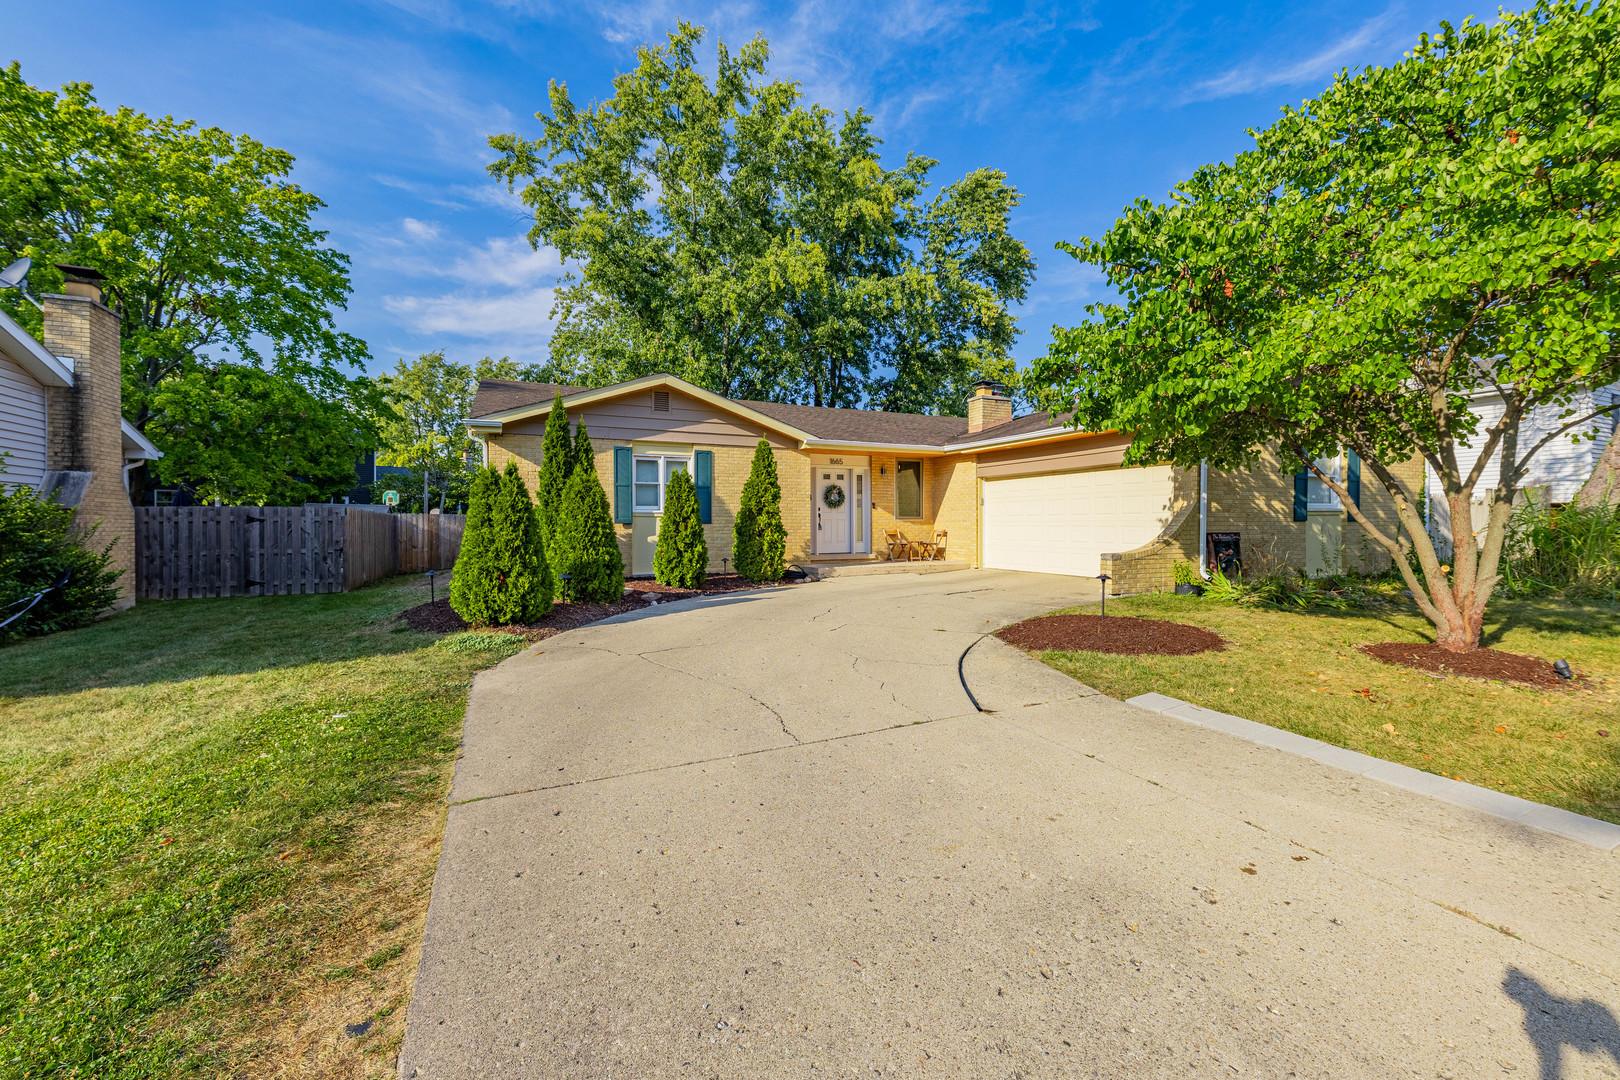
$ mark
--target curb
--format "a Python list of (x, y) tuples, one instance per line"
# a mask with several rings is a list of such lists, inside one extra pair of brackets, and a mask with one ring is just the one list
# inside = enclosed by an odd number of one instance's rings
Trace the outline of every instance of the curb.
[(1219, 730), (1257, 744), (1300, 756), (1399, 788), (1541, 830), (1610, 852), (1620, 848), (1620, 826), (1391, 762), (1232, 715), (1211, 710), (1161, 694), (1151, 693), (1127, 699), (1127, 703), (1199, 726)]

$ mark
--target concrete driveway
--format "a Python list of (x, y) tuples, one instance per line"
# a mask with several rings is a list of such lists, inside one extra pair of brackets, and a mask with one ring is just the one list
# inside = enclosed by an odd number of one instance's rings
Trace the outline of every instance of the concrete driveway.
[(1402, 791), (1104, 698), (989, 638), (968, 653), (965, 677), (987, 711), (975, 712), (958, 680), (957, 657), (987, 629), (1084, 598), (1090, 582), (994, 572), (845, 579), (677, 604), (556, 636), (476, 679), (400, 1067), (402, 1077), (739, 1077), (1620, 1076), (1620, 857)]

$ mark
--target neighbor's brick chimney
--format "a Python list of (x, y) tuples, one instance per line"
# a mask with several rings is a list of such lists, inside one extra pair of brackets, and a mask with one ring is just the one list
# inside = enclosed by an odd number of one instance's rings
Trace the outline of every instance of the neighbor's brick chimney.
[(982, 380), (973, 384), (967, 403), (968, 433), (976, 433), (1012, 419), (1012, 401), (1005, 386), (992, 380)]
[(119, 318), (101, 302), (101, 274), (88, 268), (62, 265), (65, 295), (43, 296), (43, 345), (73, 369), (74, 386), (51, 391), (48, 404), (47, 469), (90, 472), (88, 484), (76, 507), (76, 523), (83, 527), (98, 526), (92, 542), (98, 549), (113, 540), (112, 568), (125, 571), (119, 580), (119, 609), (134, 603), (134, 511), (124, 482), (122, 433), (120, 332)]

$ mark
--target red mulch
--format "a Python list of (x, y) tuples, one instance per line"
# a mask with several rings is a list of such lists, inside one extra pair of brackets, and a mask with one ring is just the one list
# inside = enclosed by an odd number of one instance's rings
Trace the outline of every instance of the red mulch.
[[(556, 602), (544, 618), (532, 624), (490, 627), (490, 631), (509, 633), (537, 641), (605, 618), (655, 605), (707, 594), (777, 586), (756, 584), (734, 575), (709, 577), (700, 590), (677, 589), (648, 580), (627, 581), (625, 598), (612, 604)], [(468, 629), (469, 625), (450, 606), (446, 598), (405, 610), (402, 615), (411, 629), (434, 633), (456, 632)]]
[(1565, 687), (1571, 684), (1557, 676), (1551, 663), (1542, 659), (1486, 648), (1464, 653), (1449, 652), (1434, 644), (1422, 644), (1388, 642), (1361, 646), (1362, 651), (1383, 662), (1441, 674), (1470, 676), (1477, 678), (1518, 682), (1548, 689)]
[(1223, 651), (1226, 643), (1216, 634), (1198, 627), (1169, 621), (1126, 617), (1071, 614), (1040, 617), (1026, 620), (997, 632), (997, 636), (1009, 644), (1031, 651), (1048, 650), (1083, 651), (1128, 655), (1189, 655), (1207, 651)]

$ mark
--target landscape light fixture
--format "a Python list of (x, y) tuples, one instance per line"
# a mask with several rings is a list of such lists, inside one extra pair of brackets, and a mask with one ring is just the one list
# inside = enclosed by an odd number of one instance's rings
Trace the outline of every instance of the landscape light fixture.
[(26, 278), (31, 268), (31, 258), (23, 257), (12, 263), (0, 272), (0, 289), (17, 289), (21, 295), (37, 308), (43, 310), (41, 304), (28, 293), (26, 285)]
[(424, 573), (429, 580), (430, 586), (430, 602), (436, 603), (436, 585), (435, 581), (437, 572), (436, 570), (430, 570)]
[(1106, 617), (1106, 606), (1107, 584), (1111, 579), (1109, 575), (1101, 574), (1096, 578), (1102, 583), (1101, 596), (1101, 600), (1100, 617)]

